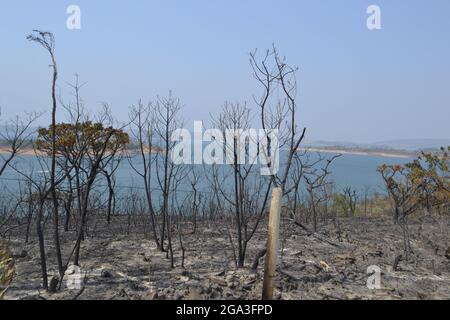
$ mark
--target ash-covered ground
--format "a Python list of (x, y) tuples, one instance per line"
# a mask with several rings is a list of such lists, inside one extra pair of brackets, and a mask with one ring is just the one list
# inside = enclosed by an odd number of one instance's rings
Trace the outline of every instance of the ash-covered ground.
[[(126, 232), (122, 220), (116, 217), (111, 227), (103, 226), (88, 236), (82, 245), (81, 257), (82, 287), (69, 290), (65, 278), (59, 292), (51, 294), (41, 289), (41, 274), (38, 244), (34, 237), (28, 245), (19, 237), (10, 237), (9, 244), (16, 260), (16, 276), (6, 295), (6, 299), (187, 299), (261, 299), (264, 257), (255, 272), (251, 267), (259, 251), (264, 248), (266, 239), (265, 221), (249, 244), (245, 268), (236, 269), (228, 235), (219, 231), (217, 223), (200, 223), (196, 234), (190, 234), (188, 225), (182, 239), (186, 249), (185, 268), (181, 268), (181, 253), (178, 238), (174, 239), (175, 269), (171, 268), (170, 262), (165, 253), (158, 251), (153, 241), (144, 237), (142, 232)], [(285, 219), (281, 225), (280, 262), (276, 284), (275, 299), (450, 299), (450, 219), (442, 220), (427, 217), (411, 220), (409, 229), (412, 252), (407, 262), (403, 250), (403, 234), (400, 227), (393, 224), (390, 218), (351, 218), (339, 219), (339, 227), (334, 223), (321, 225), (318, 233), (311, 233)], [(381, 289), (368, 289), (367, 284), (369, 266), (378, 266), (381, 271)], [(50, 233), (46, 239), (49, 271), (49, 278), (56, 274), (56, 263)], [(73, 246), (75, 233), (62, 233), (64, 257), (68, 257)]]

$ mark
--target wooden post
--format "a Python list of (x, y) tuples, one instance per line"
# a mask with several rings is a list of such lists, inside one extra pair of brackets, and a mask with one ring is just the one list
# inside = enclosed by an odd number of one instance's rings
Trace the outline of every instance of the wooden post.
[(274, 284), (274, 279), (276, 275), (277, 261), (278, 257), (279, 239), (280, 214), (281, 210), (282, 188), (275, 188), (272, 192), (271, 206), (269, 216), (268, 234), (267, 245), (267, 251), (265, 261), (264, 278), (263, 285), (262, 300), (273, 300)]

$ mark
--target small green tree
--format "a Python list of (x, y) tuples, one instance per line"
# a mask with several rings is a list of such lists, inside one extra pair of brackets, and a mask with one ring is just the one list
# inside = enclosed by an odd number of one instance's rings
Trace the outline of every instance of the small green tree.
[(430, 152), (422, 152), (418, 158), (411, 162), (406, 164), (405, 167), (408, 168), (408, 178), (413, 184), (417, 186), (418, 200), (423, 207), (426, 208), (429, 213), (435, 209), (439, 210), (442, 208), (448, 212), (448, 206), (450, 202), (450, 187), (449, 164), (449, 155), (450, 147), (445, 148), (441, 148), (439, 152), (432, 153)]
[(422, 152), (418, 158), (404, 165), (382, 165), (378, 169), (382, 176), (389, 194), (394, 204), (394, 219), (395, 223), (399, 223), (403, 231), (406, 257), (408, 260), (408, 255), (411, 250), (409, 239), (409, 235), (407, 218), (421, 208), (426, 208), (428, 212), (437, 207), (444, 207), (447, 213), (450, 204), (449, 179), (449, 149), (441, 148), (440, 152), (434, 153), (428, 153)]
[(78, 208), (80, 215), (80, 219), (77, 239), (74, 252), (74, 264), (79, 266), (79, 257), (81, 241), (84, 239), (84, 232), (87, 216), (90, 192), (98, 175), (102, 173), (118, 152), (124, 151), (129, 142), (129, 135), (121, 129), (116, 129), (111, 126), (106, 126), (101, 123), (96, 123), (88, 121), (73, 124), (67, 123), (58, 124), (53, 128), (41, 128), (36, 142), (36, 148), (42, 152), (50, 154), (53, 152), (52, 141), (55, 141), (55, 152), (58, 158), (58, 164), (63, 167), (62, 173), (73, 172), (76, 185)]

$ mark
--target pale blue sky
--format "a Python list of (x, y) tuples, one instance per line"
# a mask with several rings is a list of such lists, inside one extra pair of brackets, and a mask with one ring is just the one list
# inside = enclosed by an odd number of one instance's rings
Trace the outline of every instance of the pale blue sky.
[[(450, 116), (450, 0), (418, 1), (409, 0), (381, 1), (376, 0), (242, 1), (233, 0), (171, 1), (91, 1), (17, 0), (0, 3), (0, 103), (5, 118), (25, 110), (49, 110), (49, 72), (47, 56), (43, 50), (25, 39), (32, 29), (50, 30), (56, 35), (61, 90), (67, 96), (65, 81), (71, 81), (75, 72), (89, 84), (82, 90), (87, 107), (95, 111), (103, 100), (110, 104), (116, 117), (123, 120), (127, 115), (128, 107), (140, 98), (148, 100), (172, 90), (182, 100), (189, 128), (194, 120), (209, 119), (209, 112), (216, 112), (225, 100), (251, 102), (252, 94), (258, 92), (257, 84), (252, 78), (247, 53), (255, 48), (266, 49), (274, 42), (282, 54), (287, 56), (289, 62), (300, 67), (298, 75), (301, 124), (308, 127), (309, 139), (342, 140), (360, 142), (371, 142), (392, 139), (427, 138), (450, 138), (449, 122)], [(371, 4), (380, 5), (382, 12), (382, 31), (369, 31), (366, 27), (366, 8)], [(71, 4), (80, 5), (82, 12), (82, 29), (77, 31), (66, 30), (66, 7)]]

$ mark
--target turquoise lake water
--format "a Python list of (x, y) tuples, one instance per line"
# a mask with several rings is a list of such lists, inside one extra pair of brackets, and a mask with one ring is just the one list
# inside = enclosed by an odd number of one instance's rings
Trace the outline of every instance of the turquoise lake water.
[[(332, 178), (338, 191), (349, 186), (362, 193), (365, 188), (370, 188), (370, 193), (376, 192), (384, 192), (383, 187), (383, 183), (379, 173), (376, 171), (377, 167), (383, 164), (402, 164), (411, 161), (411, 159), (379, 156), (355, 155), (345, 154), (334, 161), (331, 167)], [(126, 189), (130, 187), (142, 187), (141, 178), (133, 170), (127, 160), (124, 160), (121, 165), (116, 174), (116, 184), (118, 188)], [(3, 194), (10, 192), (17, 193), (19, 183), (14, 179), (22, 178), (17, 172), (8, 168), (0, 179), (0, 186)], [(15, 165), (23, 171), (38, 174), (40, 169), (35, 158), (24, 156), (15, 160)], [(200, 185), (200, 189), (209, 188), (205, 182), (203, 188)], [(139, 167), (139, 160), (137, 157), (135, 166)], [(202, 166), (198, 166), (198, 170), (202, 170)]]

